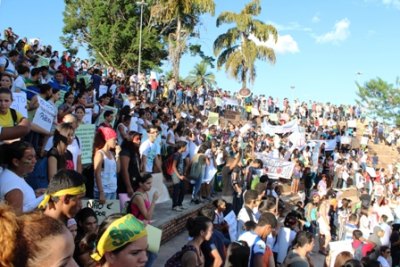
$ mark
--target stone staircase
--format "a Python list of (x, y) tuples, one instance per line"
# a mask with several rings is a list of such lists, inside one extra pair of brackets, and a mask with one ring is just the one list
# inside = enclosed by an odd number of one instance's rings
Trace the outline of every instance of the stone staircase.
[[(392, 164), (394, 165), (398, 162), (400, 161), (400, 154), (398, 148), (395, 146), (388, 146), (384, 143), (375, 144), (373, 139), (372, 139), (368, 141), (368, 151), (369, 155), (373, 156), (376, 152), (379, 158), (379, 162), (378, 167), (387, 169), (388, 164)], [(365, 124), (360, 123), (362, 122), (357, 122), (357, 131), (356, 138), (360, 141), (363, 134), (365, 130)]]

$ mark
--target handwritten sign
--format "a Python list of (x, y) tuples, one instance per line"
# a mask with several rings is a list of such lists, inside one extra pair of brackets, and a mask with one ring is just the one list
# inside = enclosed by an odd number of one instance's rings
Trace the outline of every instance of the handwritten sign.
[(357, 124), (356, 120), (350, 120), (347, 122), (348, 128), (357, 128)]
[(283, 178), (287, 179), (291, 179), (295, 164), (292, 162), (277, 159), (271, 158), (264, 154), (260, 153), (256, 153), (256, 157), (262, 161), (264, 165), (268, 170), (267, 173), (270, 178), (274, 179)]
[(27, 118), (28, 117), (27, 106), (27, 97), (26, 93), (22, 92), (17, 93), (15, 92), (12, 93), (13, 99), (13, 101), (10, 107), (14, 109), (23, 115), (23, 117)]
[(39, 107), (38, 108), (33, 119), (32, 124), (36, 125), (38, 127), (48, 132), (50, 132), (56, 113), (53, 106), (48, 102), (42, 98), (38, 96)]
[(48, 66), (49, 66), (50, 59), (39, 55), (37, 55), (38, 57), (38, 63), (37, 67)]
[(116, 118), (118, 111), (118, 109), (113, 107), (108, 106), (104, 106), (101, 111), (100, 115), (98, 117), (96, 122), (96, 126), (98, 126), (102, 123), (103, 123), (105, 119), (104, 118), (104, 112), (108, 110), (114, 111), (113, 112), (113, 120), (110, 124), (114, 126)]
[(216, 125), (216, 127), (219, 123), (219, 115), (218, 113), (210, 112), (208, 114), (208, 125), (210, 126), (212, 125)]
[(88, 164), (92, 163), (92, 155), (93, 143), (95, 132), (95, 125), (91, 124), (81, 124), (76, 130), (75, 134), (79, 137), (80, 141), (80, 144), (82, 152), (81, 158), (82, 162), (82, 164)]
[(88, 84), (89, 86), (91, 76), (89, 75), (78, 75), (77, 77), (77, 81), (80, 81), (80, 79), (83, 79), (85, 83), (86, 87), (88, 87)]
[(87, 200), (82, 200), (82, 207), (88, 207), (95, 211), (95, 213), (100, 224), (107, 217), (112, 214), (119, 213), (120, 213), (120, 207), (119, 200), (106, 200), (106, 204), (100, 204), (99, 200), (95, 199), (91, 199)]

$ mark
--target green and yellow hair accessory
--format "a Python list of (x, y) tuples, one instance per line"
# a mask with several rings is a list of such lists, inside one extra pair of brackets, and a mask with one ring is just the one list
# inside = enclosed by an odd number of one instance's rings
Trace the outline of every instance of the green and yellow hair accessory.
[(41, 208), (45, 208), (48, 202), (50, 201), (51, 197), (60, 197), (66, 195), (77, 196), (75, 195), (85, 194), (86, 190), (85, 184), (81, 184), (83, 185), (75, 187), (65, 189), (49, 194), (46, 192), (44, 196), (44, 198), (40, 203), (38, 207)]
[(96, 252), (91, 255), (91, 256), (95, 261), (99, 262), (102, 258), (106, 252), (111, 252), (127, 244), (135, 241), (143, 237), (147, 236), (147, 231), (144, 224), (139, 220), (132, 215), (128, 214), (114, 221), (106, 230), (102, 235), (99, 240), (96, 247)]

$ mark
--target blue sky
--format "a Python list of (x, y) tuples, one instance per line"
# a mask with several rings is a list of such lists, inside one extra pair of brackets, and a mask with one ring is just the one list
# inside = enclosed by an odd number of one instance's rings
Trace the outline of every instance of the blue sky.
[[(258, 18), (263, 21), (275, 25), (280, 33), (278, 43), (274, 45), (277, 59), (275, 66), (264, 62), (257, 62), (257, 77), (255, 83), (250, 88), (257, 94), (270, 95), (281, 99), (285, 97), (306, 100), (329, 101), (335, 103), (353, 103), (356, 96), (355, 80), (361, 83), (373, 78), (379, 77), (393, 84), (399, 75), (400, 52), (398, 46), (400, 42), (400, 0), (326, 0), (322, 1), (300, 0), (262, 0), (262, 13)], [(63, 50), (58, 38), (62, 34), (64, 1), (58, 0), (0, 0), (0, 30), (10, 26), (21, 36), (32, 38), (38, 37), (46, 44), (52, 44), (55, 50)], [(224, 10), (239, 12), (248, 1), (236, 0), (216, 0), (217, 7), (214, 18), (208, 15), (203, 17), (200, 29), (201, 39), (192, 41), (201, 44), (206, 54), (212, 55), (212, 45), (217, 36), (233, 25), (216, 28), (215, 23), (217, 15)], [(223, 69), (219, 71), (214, 69), (219, 87), (236, 92), (241, 86), (237, 81), (227, 75)], [(200, 59), (185, 55), (181, 61), (181, 74), (184, 78)], [(163, 68), (170, 69), (170, 65), (166, 63)], [(81, 50), (80, 56), (87, 55)]]

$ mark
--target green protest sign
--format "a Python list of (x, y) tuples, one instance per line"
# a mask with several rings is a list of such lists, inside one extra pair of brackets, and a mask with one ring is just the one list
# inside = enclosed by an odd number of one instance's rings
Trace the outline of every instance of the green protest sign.
[(79, 139), (82, 152), (81, 161), (82, 159), (82, 164), (88, 164), (92, 163), (92, 157), (93, 143), (96, 127), (94, 124), (81, 124), (76, 130), (75, 134)]

